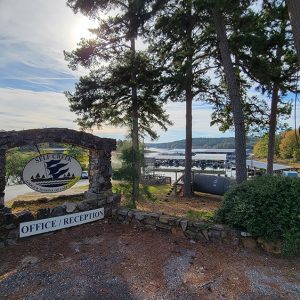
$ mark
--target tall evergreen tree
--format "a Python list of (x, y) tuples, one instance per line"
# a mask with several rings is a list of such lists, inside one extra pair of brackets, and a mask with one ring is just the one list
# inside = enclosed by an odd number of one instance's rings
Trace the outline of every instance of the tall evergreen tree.
[(275, 146), (275, 138), (278, 116), (284, 114), (290, 114), (290, 105), (283, 103), (281, 99), (285, 96), (288, 91), (295, 91), (295, 82), (297, 67), (297, 59), (293, 48), (287, 9), (284, 0), (270, 0), (264, 2), (262, 10), (249, 16), (252, 20), (252, 26), (240, 26), (240, 29), (235, 38), (241, 44), (236, 49), (240, 64), (247, 75), (253, 80), (259, 84), (258, 89), (263, 93), (267, 93), (271, 99), (271, 110), (269, 118), (269, 124), (268, 158), (267, 173), (272, 175)]
[(232, 51), (229, 45), (226, 26), (231, 24), (233, 17), (241, 16), (244, 10), (250, 5), (251, 1), (243, 0), (245, 1), (227, 0), (218, 1), (216, 0), (208, 0), (206, 1), (202, 1), (202, 9), (208, 9), (213, 21), (216, 34), (218, 47), (220, 55), (220, 60), (223, 67), (226, 82), (232, 111), (235, 134), (236, 164), (236, 177), (237, 183), (241, 183), (247, 179), (246, 158), (246, 134), (244, 113), (242, 105), (242, 97), (238, 77), (235, 71), (232, 59)]
[(294, 39), (294, 43), (297, 51), (298, 59), (298, 63), (300, 67), (300, 5), (299, 0), (287, 0), (288, 9), (291, 22)]
[[(133, 189), (132, 200), (134, 204), (138, 198), (140, 166), (139, 153), (139, 129), (145, 130), (155, 136), (151, 127), (153, 123), (157, 122), (164, 126), (163, 123), (168, 121), (160, 103), (158, 94), (146, 87), (154, 86), (156, 81), (153, 67), (149, 65), (150, 61), (136, 50), (136, 40), (145, 21), (150, 17), (152, 8), (159, 4), (159, 0), (150, 7), (150, 1), (128, 0), (68, 0), (67, 4), (76, 12), (79, 11), (86, 15), (96, 18), (99, 10), (107, 10), (118, 9), (118, 14), (105, 20), (99, 20), (99, 27), (91, 31), (95, 35), (95, 39), (81, 40), (78, 48), (70, 53), (65, 52), (65, 56), (69, 63), (70, 67), (75, 68), (79, 65), (92, 69), (90, 76), (81, 78), (80, 82), (76, 87), (76, 94), (66, 94), (70, 100), (72, 109), (82, 115), (80, 124), (86, 126), (98, 125), (108, 122), (114, 125), (130, 125), (132, 142), (133, 167), (136, 175), (132, 181)], [(150, 78), (141, 72), (146, 70), (152, 74)], [(101, 68), (108, 60), (110, 65)]]
[(164, 69), (162, 81), (163, 82), (165, 98), (172, 101), (184, 101), (186, 105), (186, 130), (185, 153), (184, 197), (190, 197), (192, 190), (191, 186), (192, 178), (192, 100), (199, 99), (201, 95), (208, 92), (209, 81), (204, 75), (211, 67), (208, 60), (210, 49), (209, 38), (206, 30), (205, 23), (201, 22), (201, 17), (195, 12), (195, 0), (180, 1), (170, 0), (158, 14), (155, 22), (155, 26), (151, 33), (150, 43), (152, 51), (157, 54)]

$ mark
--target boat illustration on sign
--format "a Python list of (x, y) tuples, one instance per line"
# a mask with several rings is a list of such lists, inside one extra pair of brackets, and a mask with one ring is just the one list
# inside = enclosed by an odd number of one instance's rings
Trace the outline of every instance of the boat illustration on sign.
[(23, 173), (23, 179), (26, 184), (31, 188), (39, 192), (49, 193), (62, 191), (67, 189), (76, 183), (80, 178), (82, 170), (79, 162), (72, 157), (62, 154), (52, 153), (54, 154), (47, 154), (41, 155), (31, 160), (25, 167)]

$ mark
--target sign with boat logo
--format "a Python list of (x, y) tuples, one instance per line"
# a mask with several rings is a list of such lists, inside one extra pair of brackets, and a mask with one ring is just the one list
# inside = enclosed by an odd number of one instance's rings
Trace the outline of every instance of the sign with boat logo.
[(28, 162), (23, 171), (23, 179), (26, 185), (36, 191), (43, 193), (53, 193), (63, 191), (69, 188), (75, 184), (81, 177), (82, 169), (78, 161), (70, 156), (59, 153), (52, 153), (48, 154), (44, 154), (34, 158)]

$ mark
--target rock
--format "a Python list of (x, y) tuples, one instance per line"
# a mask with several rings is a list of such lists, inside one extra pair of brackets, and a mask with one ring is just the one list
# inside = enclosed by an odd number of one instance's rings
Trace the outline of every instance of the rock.
[(5, 223), (6, 217), (5, 218), (5, 213), (1, 212), (0, 213), (0, 226)]
[(7, 213), (11, 213), (11, 208), (5, 207), (4, 207), (0, 209), (0, 213), (1, 212), (5, 214)]
[(103, 207), (107, 202), (105, 199), (103, 200), (99, 200), (97, 203), (97, 207)]
[(127, 217), (129, 210), (128, 208), (121, 208), (119, 209), (118, 210), (118, 214), (122, 216)]
[(164, 224), (160, 223), (157, 223), (156, 226), (157, 229), (161, 231), (170, 232), (171, 230), (171, 226), (169, 225)]
[(10, 224), (3, 227), (6, 229), (9, 230), (15, 229), (17, 226), (14, 224)]
[(225, 225), (219, 224), (215, 224), (211, 226), (210, 229), (222, 231), (225, 230), (226, 230), (229, 228)]
[(241, 231), (240, 234), (242, 237), (252, 237), (252, 234), (251, 234), (247, 232)]
[(15, 223), (13, 224), (18, 224), (18, 220), (17, 216), (11, 213), (6, 213), (5, 216), (5, 224), (8, 224), (6, 225), (10, 224)]
[(6, 245), (11, 246), (18, 244), (16, 243), (18, 242), (14, 239), (7, 239), (5, 242)]
[(107, 203), (110, 203), (114, 202), (114, 196), (109, 196), (107, 199)]
[(164, 224), (168, 224), (170, 219), (170, 216), (166, 215), (161, 215), (159, 218), (159, 222)]
[(113, 197), (113, 201), (116, 203), (120, 203), (121, 199), (121, 195), (119, 194), (114, 194)]
[(210, 228), (208, 231), (208, 237), (211, 238), (221, 240), (221, 232), (219, 230), (215, 230)]
[(86, 200), (84, 200), (82, 201), (77, 204), (78, 208), (80, 211), (84, 211), (89, 210), (90, 207)]
[(18, 218), (20, 223), (24, 222), (28, 222), (34, 220), (34, 218), (33, 214), (29, 211), (23, 211), (21, 212), (20, 212), (16, 214)]
[(188, 221), (186, 220), (181, 220), (180, 223), (181, 227), (183, 231), (186, 231), (188, 225)]
[(71, 213), (75, 211), (77, 208), (77, 204), (70, 202), (65, 202), (63, 205), (63, 207), (65, 207), (67, 213)]
[(145, 218), (143, 222), (146, 224), (151, 225), (155, 225), (156, 223), (156, 219), (150, 217), (146, 217), (148, 218)]
[(129, 210), (127, 215), (128, 215), (129, 218), (133, 218), (135, 213), (135, 211), (133, 210)]
[(4, 242), (0, 242), (0, 249), (5, 247), (5, 243)]
[(37, 214), (37, 219), (45, 219), (50, 217), (50, 208), (40, 208), (42, 209), (38, 209)]
[(7, 238), (10, 239), (15, 239), (19, 238), (19, 230), (17, 227), (16, 229), (10, 230), (8, 235)]
[(0, 227), (0, 240), (5, 240), (6, 239), (9, 232), (9, 230), (3, 227)]
[(250, 237), (245, 237), (247, 238), (243, 238), (242, 241), (243, 247), (249, 249), (255, 249), (257, 246), (256, 240)]
[(209, 241), (208, 230), (207, 229), (203, 229), (202, 231), (201, 229), (201, 232), (207, 241)]
[(50, 213), (51, 217), (53, 217), (62, 216), (66, 214), (66, 208), (62, 206), (58, 206), (53, 208), (49, 211), (51, 211)]
[(135, 219), (136, 219), (140, 221), (144, 220), (146, 216), (146, 214), (141, 212), (135, 212), (134, 216), (135, 214)]
[(24, 268), (30, 265), (34, 265), (34, 264), (38, 263), (39, 259), (37, 257), (31, 256), (28, 256), (24, 257), (20, 263), (21, 268)]

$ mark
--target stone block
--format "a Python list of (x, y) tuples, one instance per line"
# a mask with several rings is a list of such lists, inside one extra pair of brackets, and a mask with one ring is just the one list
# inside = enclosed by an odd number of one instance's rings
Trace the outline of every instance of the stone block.
[(159, 222), (164, 224), (168, 224), (170, 219), (170, 216), (166, 215), (161, 215), (159, 218)]
[(62, 216), (66, 214), (66, 208), (62, 206), (59, 206), (55, 207), (51, 209), (50, 210), (50, 216), (53, 217)]
[(79, 210), (81, 211), (85, 211), (90, 209), (90, 205), (88, 204), (86, 200), (84, 200), (80, 202), (77, 204)]
[(135, 213), (135, 211), (133, 210), (129, 210), (127, 215), (128, 215), (129, 218), (133, 218)]
[(218, 231), (217, 230), (221, 231), (230, 229), (228, 227), (228, 226), (221, 224), (215, 224), (211, 226), (210, 225), (210, 229)]
[(29, 211), (23, 211), (21, 212), (20, 212), (16, 214), (18, 218), (20, 223), (25, 222), (31, 221), (35, 219), (34, 218), (33, 214)]
[(69, 202), (65, 202), (63, 205), (63, 207), (65, 207), (67, 213), (71, 213), (75, 211), (77, 208), (77, 204), (75, 203)]
[(0, 241), (0, 249), (5, 247), (5, 243)]
[(118, 210), (118, 214), (122, 216), (127, 217), (129, 210), (128, 208), (121, 208), (119, 209)]
[(45, 219), (50, 217), (50, 208), (41, 208), (43, 209), (38, 209), (37, 214), (37, 219)]
[(107, 205), (107, 201), (105, 200), (100, 200), (97, 202), (97, 206), (99, 207), (103, 207), (106, 203)]
[(99, 199), (97, 198), (93, 198), (95, 199), (87, 199), (85, 200), (86, 202), (89, 206), (89, 208), (97, 208), (98, 202)]
[(9, 230), (3, 227), (0, 227), (0, 240), (5, 240), (6, 239), (9, 232)]
[(183, 233), (185, 233), (185, 235), (192, 239), (195, 239), (197, 235), (198, 234), (194, 231), (190, 230), (187, 230)]
[(207, 241), (209, 241), (208, 229), (207, 231), (207, 229), (203, 229), (202, 231), (201, 229), (201, 232)]
[(144, 225), (145, 224), (151, 225), (155, 225), (156, 223), (156, 219), (155, 218), (147, 217), (143, 220)]
[(5, 216), (5, 224), (18, 224), (18, 220), (17, 216), (11, 213), (6, 213)]
[(15, 239), (19, 238), (19, 230), (17, 227), (16, 229), (10, 230), (7, 237), (9, 239)]
[(143, 227), (149, 230), (156, 230), (156, 226), (155, 225), (147, 224)]
[(137, 219), (139, 221), (140, 221), (144, 220), (147, 216), (147, 214), (142, 212), (135, 212), (134, 216), (136, 220)]
[(0, 226), (5, 223), (6, 219), (5, 214), (4, 212), (0, 212)]
[(188, 226), (188, 221), (186, 220), (181, 220), (180, 223), (180, 225), (183, 231), (186, 231)]
[(18, 226), (15, 224), (7, 224), (9, 225), (5, 225), (4, 228), (8, 230), (11, 230), (16, 228)]
[(156, 225), (156, 228), (161, 231), (168, 232), (172, 231), (171, 230), (171, 226), (169, 225), (163, 224), (158, 222)]
[(209, 238), (220, 240), (221, 240), (221, 235), (220, 230), (215, 230), (210, 228), (208, 231), (208, 234)]

